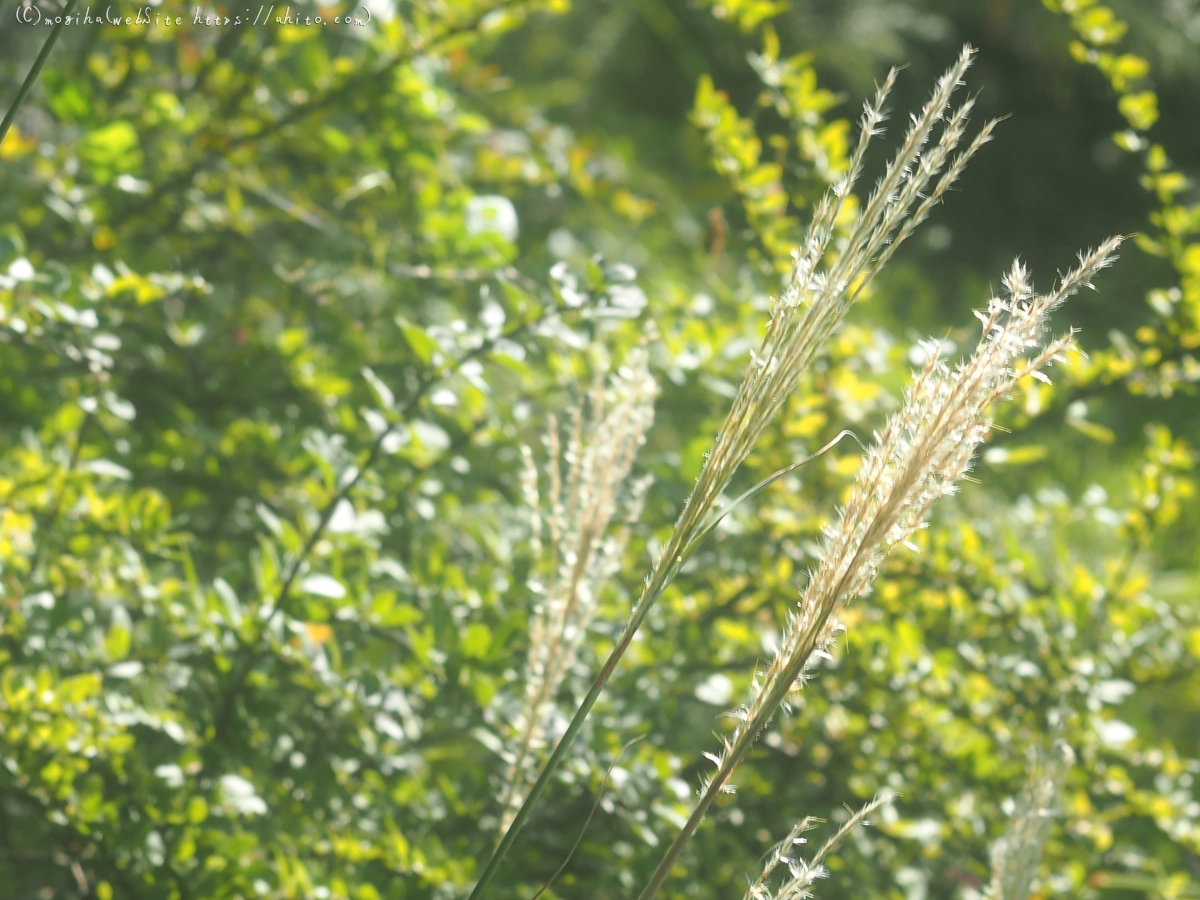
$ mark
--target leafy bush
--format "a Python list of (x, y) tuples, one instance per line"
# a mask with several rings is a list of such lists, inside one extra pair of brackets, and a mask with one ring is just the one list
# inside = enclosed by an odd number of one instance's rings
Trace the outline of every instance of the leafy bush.
[[(902, 151), (876, 204), (848, 187), (869, 168), (813, 53), (784, 54), (818, 4), (740, 3), (633, 10), (520, 0), (373, 8), (371, 25), (65, 29), (0, 151), (0, 809), (0, 883), (12, 898), (467, 897), (506, 829), (515, 837), (485, 896), (557, 896), (617, 897), (662, 880), (659, 896), (691, 898), (746, 895), (800, 896), (823, 871), (827, 890), (876, 897), (1189, 896), (1200, 846), (1195, 710), (1200, 699), (1194, 397), (1200, 329), (1200, 216), (1187, 173), (1150, 134), (1161, 103), (1146, 59), (1114, 50), (1127, 29), (1100, 3), (1053, 3), (1020, 13), (1073, 32), (1042, 52), (1095, 67), (1117, 95), (1118, 145), (1136, 159), (1155, 210), (1100, 295), (1118, 298), (1109, 335), (1094, 335), (1080, 300), (1083, 355), (1055, 342), (1038, 358), (993, 336), (1039, 340), (1047, 324), (1021, 269), (1013, 269), (973, 364), (944, 369), (972, 333), (957, 317), (940, 342), (914, 342), (909, 303), (937, 279), (904, 236), (942, 195), (965, 120), (929, 113), (954, 140), (922, 144), (927, 170)], [(860, 549), (911, 541), (823, 603), (798, 608), (836, 558), (821, 535), (884, 499), (864, 479), (892, 472), (905, 527), (852, 536)], [(604, 67), (634, 66), (638, 20), (689, 70), (691, 103), (676, 132), (645, 117), (646, 89), (605, 94)], [(829, 652), (788, 715), (713, 720), (752, 691), (761, 664), (773, 707), (810, 660), (814, 636)], [(1008, 390), (974, 478), (923, 522), (930, 498), (953, 487), (985, 427), (984, 408)], [(797, 852), (811, 816), (833, 812), (837, 851)], [(519, 835), (509, 826), (554, 747), (561, 753)], [(697, 808), (713, 729), (734, 748)], [(962, 384), (981, 385), (968, 404), (945, 403)], [(914, 452), (931, 433), (941, 468)], [(967, 289), (958, 306), (986, 306), (987, 292)], [(575, 741), (558, 741), (586, 697)], [(1036, 369), (1062, 350), (1051, 386)], [(1108, 245), (1065, 283), (1107, 262)], [(8, 77), (14, 95), (36, 47)], [(744, 72), (726, 63), (754, 41)], [(948, 432), (936, 410), (962, 413)]]

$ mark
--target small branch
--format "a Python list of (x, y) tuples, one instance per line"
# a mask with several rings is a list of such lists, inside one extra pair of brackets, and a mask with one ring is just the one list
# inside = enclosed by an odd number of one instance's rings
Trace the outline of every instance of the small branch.
[[(63, 474), (63, 482), (56, 494), (53, 504), (47, 516), (38, 526), (38, 533), (47, 532), (53, 527), (60, 515), (69, 480), (79, 462), (87, 430), (94, 420), (93, 414), (87, 413), (76, 434), (74, 444), (66, 470)], [(30, 564), (30, 573), (35, 574), (48, 541), (47, 534), (39, 537)]]

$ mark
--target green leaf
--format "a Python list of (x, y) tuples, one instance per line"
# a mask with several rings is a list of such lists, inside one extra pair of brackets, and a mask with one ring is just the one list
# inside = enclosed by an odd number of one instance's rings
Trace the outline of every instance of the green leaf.
[(305, 577), (300, 584), (300, 588), (303, 592), (317, 596), (333, 599), (340, 599), (346, 595), (346, 589), (339, 581), (331, 576), (323, 574), (316, 574)]
[(1115, 443), (1116, 437), (1115, 432), (1110, 428), (1082, 419), (1068, 416), (1065, 421), (1069, 426), (1097, 442), (1107, 444)]
[(204, 822), (208, 815), (208, 805), (204, 798), (198, 795), (192, 795), (187, 802), (186, 815), (187, 821), (194, 825)]
[(462, 651), (468, 658), (477, 659), (485, 658), (491, 645), (492, 638), (491, 631), (483, 623), (472, 623), (466, 630), (462, 637)]
[(115, 121), (88, 134), (79, 147), (79, 157), (90, 167), (94, 179), (101, 184), (106, 184), (122, 173), (136, 174), (140, 172), (142, 164), (142, 154), (136, 129), (129, 121)]
[(381, 405), (386, 411), (394, 411), (395, 407), (395, 398), (392, 392), (375, 373), (370, 367), (364, 367), (361, 371), (363, 376), (368, 382), (374, 390)]
[(440, 355), (440, 347), (436, 340), (429, 335), (420, 327), (409, 322), (401, 316), (397, 316), (395, 320), (409, 346), (420, 360), (427, 365), (433, 364), (436, 357)]
[(1048, 451), (1046, 447), (1041, 445), (1025, 445), (1014, 447), (998, 447), (990, 448), (984, 452), (983, 457), (984, 462), (993, 466), (1018, 466), (1031, 464), (1047, 457)]
[(106, 654), (109, 660), (115, 662), (121, 660), (129, 653), (131, 645), (131, 635), (129, 629), (124, 624), (114, 623), (107, 632), (104, 642)]
[(1159, 113), (1156, 95), (1152, 92), (1147, 91), (1123, 95), (1118, 102), (1118, 107), (1121, 113), (1135, 130), (1146, 131), (1157, 121)]

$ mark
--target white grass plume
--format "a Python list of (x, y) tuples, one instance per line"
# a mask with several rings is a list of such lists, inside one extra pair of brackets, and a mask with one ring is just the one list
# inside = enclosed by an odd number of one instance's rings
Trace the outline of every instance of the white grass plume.
[[(866, 149), (887, 116), (883, 108), (897, 73), (893, 68), (860, 119), (860, 136), (845, 175), (817, 205), (801, 252), (797, 251), (790, 283), (774, 305), (763, 341), (752, 357), (729, 412), (706, 457), (699, 478), (651, 572), (624, 631), (597, 682), (602, 684), (623, 653), (647, 612), (678, 571), (726, 487), (798, 385), (801, 378), (869, 282), (960, 175), (968, 160), (989, 139), (994, 123), (989, 121), (965, 150), (953, 154), (965, 132), (971, 99), (952, 111), (950, 104), (975, 51), (965, 46), (957, 61), (938, 82), (930, 99), (912, 120), (902, 143), (844, 241), (831, 251), (837, 220), (863, 168)], [(944, 124), (936, 140), (932, 138), (940, 122)]]
[[(794, 390), (804, 373), (865, 288), (959, 176), (967, 162), (990, 137), (995, 122), (988, 122), (963, 152), (953, 155), (964, 134), (972, 99), (951, 112), (950, 101), (975, 52), (965, 47), (957, 61), (939, 81), (929, 101), (912, 120), (900, 149), (895, 154), (844, 242), (830, 253), (836, 224), (851, 191), (862, 172), (866, 149), (885, 119), (884, 105), (897, 73), (893, 69), (860, 119), (860, 136), (845, 175), (817, 205), (801, 251), (795, 253), (791, 280), (774, 307), (763, 342), (755, 352), (727, 418), (714, 443), (694, 493), (680, 518), (680, 528), (692, 528), (694, 513), (710, 508)], [(939, 121), (944, 124), (938, 139), (928, 146)]]
[[(884, 105), (897, 73), (893, 70), (864, 109), (859, 138), (845, 174), (817, 205), (801, 251), (796, 252), (790, 282), (774, 304), (763, 341), (751, 358), (729, 412), (708, 453), (695, 486), (644, 583), (628, 622), (515, 816), (509, 822), (472, 891), (470, 900), (479, 900), (538, 797), (554, 773), (651, 608), (667, 588), (702, 535), (722, 493), (864, 289), (960, 175), (969, 159), (990, 137), (995, 121), (988, 122), (965, 148), (955, 153), (965, 134), (972, 99), (952, 109), (951, 102), (975, 51), (967, 47), (936, 85), (928, 102), (912, 119), (901, 144), (845, 238), (834, 240), (844, 206), (863, 170), (867, 147), (886, 118)], [(666, 873), (657, 873), (642, 898), (652, 897)]]
[[(538, 599), (532, 620), (523, 705), (517, 722), (503, 799), (502, 828), (506, 830), (524, 797), (525, 786), (536, 772), (537, 753), (543, 747), (549, 719), (555, 711), (552, 700), (576, 656), (604, 584), (618, 568), (627, 537), (625, 526), (638, 518), (649, 477), (629, 481), (634, 459), (653, 421), (657, 386), (649, 371), (646, 351), (634, 350), (606, 387), (600, 371), (586, 400), (571, 407), (565, 450), (561, 444), (559, 424), (551, 415), (544, 440), (547, 452), (548, 494), (543, 498), (539, 491), (539, 476), (530, 447), (523, 446), (522, 495), (530, 510), (533, 551), (539, 562), (529, 584)], [(621, 527), (611, 528), (620, 513)]]
[[(810, 817), (800, 820), (784, 840), (775, 846), (768, 855), (760, 873), (748, 887), (742, 900), (806, 900), (814, 895), (807, 889), (817, 880), (827, 876), (828, 872), (823, 865), (824, 860), (846, 834), (859, 824), (868, 824), (867, 817), (877, 809), (893, 800), (896, 794), (885, 790), (852, 815), (808, 861), (792, 854), (793, 849), (808, 842), (801, 836), (821, 821)], [(788, 875), (774, 890), (770, 886), (773, 874), (781, 866), (786, 867)]]
[(991, 849), (992, 880), (985, 894), (988, 900), (1028, 900), (1063, 784), (1075, 758), (1074, 753), (1068, 744), (1056, 737), (1048, 750), (1044, 748), (1033, 757), (1027, 784), (1018, 801), (1006, 833), (994, 843)]
[(923, 526), (934, 501), (953, 492), (968, 468), (974, 451), (989, 433), (988, 409), (1027, 375), (1045, 380), (1042, 370), (1071, 346), (1073, 332), (1042, 346), (1051, 312), (1111, 262), (1121, 239), (1111, 238), (1091, 253), (1081, 254), (1079, 266), (1063, 277), (1053, 292), (1035, 297), (1023, 266), (1017, 261), (1004, 281), (1007, 297), (991, 299), (986, 313), (976, 313), (983, 324), (983, 334), (971, 357), (950, 370), (931, 344), (925, 365), (907, 391), (904, 403), (866, 454), (847, 505), (839, 511), (838, 523), (827, 531), (826, 543), (803, 591), (798, 612), (789, 618), (785, 638), (767, 669), (756, 677), (749, 703), (731, 714), (739, 722), (719, 754), (707, 754), (718, 770), (704, 786), (698, 804), (640, 899), (649, 900), (717, 794), (733, 790), (729, 782), (735, 769), (791, 691), (802, 684), (804, 674), (821, 659), (842, 628), (835, 615), (845, 605), (868, 590), (887, 554)]

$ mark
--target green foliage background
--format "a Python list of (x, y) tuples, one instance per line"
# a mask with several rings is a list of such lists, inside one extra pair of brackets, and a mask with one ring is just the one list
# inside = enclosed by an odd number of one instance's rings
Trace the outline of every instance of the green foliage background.
[[(1140, 232), (1117, 267), (1061, 314), (1087, 349), (1012, 399), (971, 483), (851, 613), (843, 646), (766, 739), (690, 846), (663, 897), (739, 897), (758, 857), (803, 814), (834, 818), (888, 786), (903, 796), (833, 858), (825, 896), (974, 898), (987, 879), (987, 852), (1056, 713), (1077, 755), (1045, 853), (1037, 897), (1200, 896), (1199, 504), (1195, 492), (1200, 331), (1200, 10), (1194, 2), (769, 0), (592, 2), (464, 0), (376, 5), (369, 26), (198, 26), (194, 11), (167, 0), (151, 12), (184, 16), (183, 25), (70, 26), (0, 152), (0, 896), (7, 898), (444, 898), (464, 896), (495, 841), (502, 722), (519, 691), (530, 613), (528, 525), (517, 486), (519, 455), (603, 364), (645, 341), (661, 388), (655, 428), (637, 463), (656, 483), (561, 704), (565, 713), (612, 642), (641, 579), (694, 481), (813, 201), (844, 167), (859, 103), (893, 63), (903, 63), (892, 135), (965, 41), (981, 49), (968, 81), (984, 115), (1011, 114), (949, 201), (887, 270), (738, 477), (743, 490), (851, 428), (865, 440), (898, 401), (918, 338), (974, 341), (972, 316), (1017, 253), (1042, 284), (1111, 232)], [(492, 894), (528, 898), (568, 854), (616, 750), (637, 734), (554, 896), (620, 898), (640, 888), (689, 809), (724, 709), (746, 690), (859, 463), (847, 441), (731, 514), (664, 597), (615, 676), (571, 760), (515, 846)], [(0, 98), (14, 95), (47, 30), (16, 25), (8, 2), (0, 28)], [(291, 7), (329, 20), (346, 7)]]

